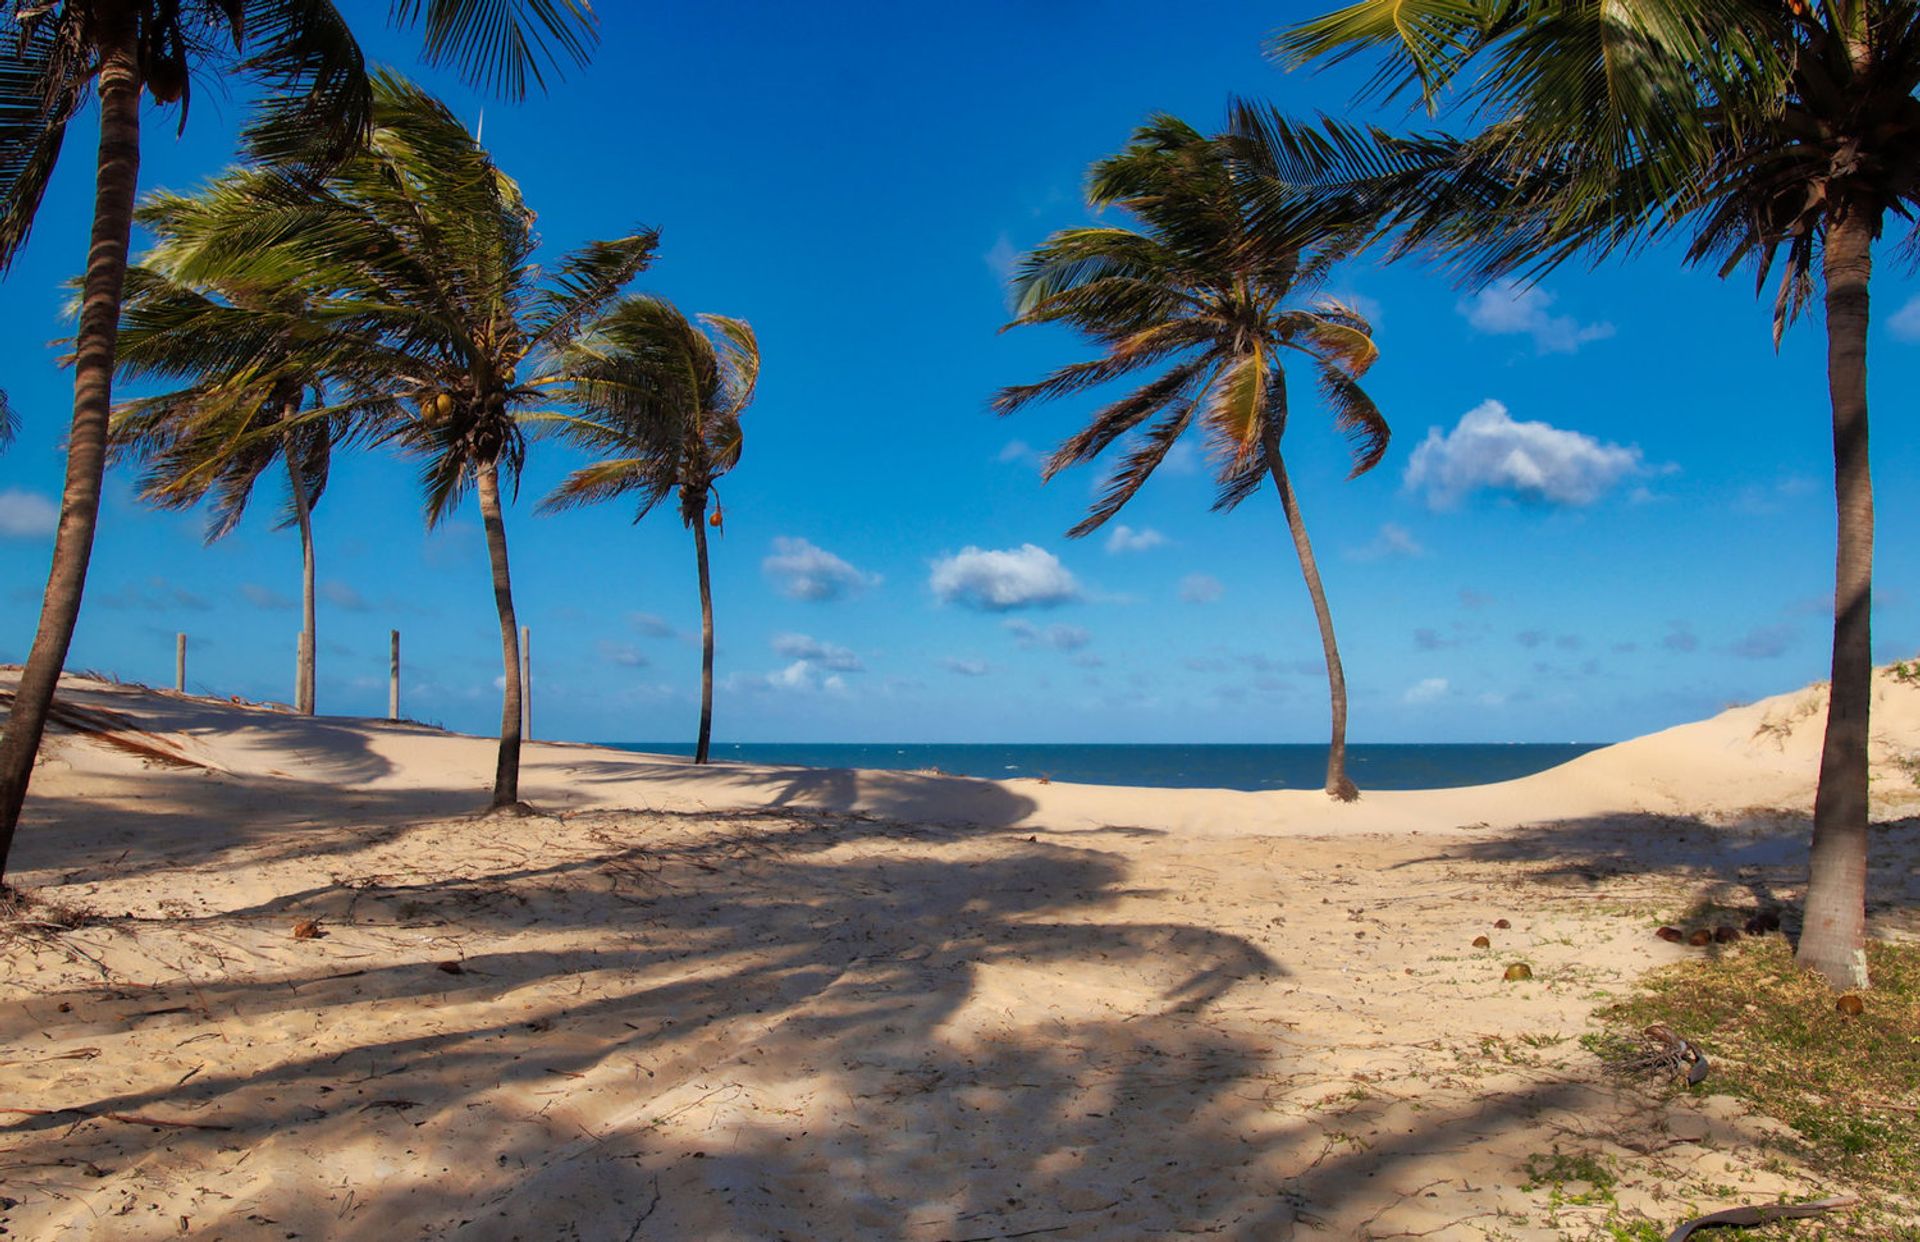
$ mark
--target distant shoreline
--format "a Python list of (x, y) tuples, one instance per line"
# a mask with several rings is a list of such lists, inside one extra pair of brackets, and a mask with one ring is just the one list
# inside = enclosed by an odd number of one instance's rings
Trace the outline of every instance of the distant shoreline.
[[(780, 743), (715, 743), (712, 754), (717, 761), (836, 770), (849, 769), (938, 773), (997, 780), (1040, 779), (1078, 784), (1183, 789), (1225, 789), (1252, 792), (1321, 788), (1327, 748), (1324, 743)], [(1349, 764), (1363, 787), (1384, 790), (1455, 788), (1497, 783), (1537, 774), (1603, 747), (1606, 743), (1359, 743), (1348, 747)], [(593, 744), (635, 753), (690, 755), (690, 742), (596, 742)]]

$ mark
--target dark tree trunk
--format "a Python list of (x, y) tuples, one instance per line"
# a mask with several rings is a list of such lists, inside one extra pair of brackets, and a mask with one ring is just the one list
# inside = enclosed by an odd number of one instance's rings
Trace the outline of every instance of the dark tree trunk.
[[(302, 546), (303, 563), (302, 584), (302, 630), (296, 682), (295, 707), (297, 714), (315, 715), (315, 674), (317, 641), (315, 591), (315, 556), (310, 507), (294, 437), (289, 435), (283, 449), (289, 471), (290, 489)], [(297, 414), (297, 403), (289, 403), (285, 413), (290, 418)]]
[(1867, 345), (1872, 242), (1878, 223), (1875, 211), (1840, 209), (1830, 219), (1824, 250), (1825, 303), (1827, 316), (1829, 389), (1832, 409), (1837, 511), (1836, 588), (1829, 704), (1814, 812), (1810, 881), (1796, 961), (1822, 974), (1835, 988), (1861, 988), (1869, 984), (1865, 953), (1865, 903), (1868, 853), (1868, 731), (1872, 681), (1870, 620), (1874, 514), (1868, 450)]
[(702, 511), (692, 522), (696, 546), (702, 621), (702, 689), (701, 712), (694, 762), (702, 765), (709, 761), (712, 712), (714, 645), (714, 633), (705, 512), (703, 503)]
[(96, 528), (107, 442), (117, 330), (138, 176), (141, 78), (138, 65), (136, 16), (128, 0), (103, 0), (92, 7), (99, 55), (100, 136), (97, 161), (95, 207), (74, 352), (75, 397), (60, 517), (40, 619), (0, 745), (0, 879), (5, 867), (50, 707), (77, 622)]
[(504, 683), (502, 718), (497, 764), (491, 805), (494, 810), (513, 808), (519, 804), (518, 785), (522, 736), (522, 691), (518, 631), (512, 598), (507, 547), (496, 466), (489, 462), (477, 471), (477, 493), (483, 519), (502, 640)]
[(1331, 731), (1325, 789), (1331, 797), (1347, 803), (1359, 799), (1359, 791), (1345, 770), (1345, 740), (1347, 721), (1347, 698), (1345, 680), (1330, 613), (1308, 535), (1279, 450), (1279, 424), (1284, 422), (1284, 411), (1263, 440), (1268, 470), (1276, 485), (1317, 620), (1328, 678), (1331, 714)]

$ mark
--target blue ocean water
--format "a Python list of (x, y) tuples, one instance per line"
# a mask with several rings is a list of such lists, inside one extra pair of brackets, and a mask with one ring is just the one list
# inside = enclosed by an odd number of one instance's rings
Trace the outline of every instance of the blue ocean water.
[[(927, 771), (999, 779), (1042, 776), (1062, 782), (1180, 788), (1220, 788), (1240, 790), (1320, 789), (1324, 782), (1326, 746), (1305, 744), (956, 744), (754, 743), (713, 745), (713, 760), (812, 767)], [(1363, 790), (1439, 788), (1483, 784), (1519, 778), (1556, 766), (1603, 745), (1596, 744), (1353, 744), (1348, 747), (1349, 774)], [(649, 753), (691, 755), (693, 747), (685, 742), (607, 743), (616, 748)]]

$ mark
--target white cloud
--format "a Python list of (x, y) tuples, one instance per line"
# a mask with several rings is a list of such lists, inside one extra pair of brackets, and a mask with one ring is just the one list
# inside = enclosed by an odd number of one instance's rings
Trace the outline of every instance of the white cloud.
[(771, 639), (771, 646), (775, 653), (791, 660), (806, 662), (831, 671), (842, 672), (863, 672), (865, 666), (856, 653), (845, 647), (819, 641), (809, 636), (795, 633), (783, 633)]
[(1042, 629), (1025, 620), (1015, 619), (1004, 623), (1005, 628), (1015, 636), (1018, 646), (1029, 649), (1044, 646), (1063, 651), (1074, 651), (1086, 646), (1091, 642), (1091, 633), (1083, 627), (1056, 624)]
[(367, 611), (369, 606), (366, 601), (356, 589), (346, 583), (335, 580), (329, 580), (320, 584), (319, 593), (323, 598), (337, 607), (346, 611), (357, 612)]
[(247, 602), (260, 609), (274, 611), (291, 611), (295, 606), (294, 600), (272, 589), (256, 583), (243, 583), (240, 588), (240, 592)]
[(763, 572), (778, 581), (780, 590), (792, 598), (817, 602), (832, 600), (855, 594), (880, 582), (880, 577), (859, 570), (843, 559), (801, 538), (781, 536), (773, 539), (773, 552), (762, 561)]
[(15, 488), (0, 491), (0, 538), (15, 539), (33, 539), (52, 534), (58, 525), (59, 507), (53, 501), (37, 493)]
[(629, 613), (628, 619), (631, 626), (642, 635), (655, 638), (672, 636), (674, 628), (664, 619), (654, 614), (642, 612)]
[(929, 586), (942, 603), (955, 603), (981, 611), (1001, 612), (1028, 607), (1047, 607), (1079, 599), (1083, 593), (1078, 583), (1053, 554), (1035, 545), (1026, 544), (1017, 549), (990, 550), (969, 546), (957, 554), (937, 559), (932, 566)]
[(983, 260), (996, 279), (1003, 285), (1011, 280), (1018, 264), (1020, 254), (1007, 233), (1001, 232), (994, 243), (983, 255)]
[(942, 667), (957, 675), (973, 677), (984, 676), (990, 671), (990, 666), (987, 662), (977, 659), (960, 659), (946, 656), (938, 662)]
[(1195, 573), (1185, 576), (1180, 582), (1179, 595), (1184, 602), (1200, 604), (1215, 602), (1224, 595), (1224, 586), (1216, 577), (1202, 573)]
[(1113, 528), (1105, 543), (1106, 551), (1113, 554), (1146, 551), (1169, 544), (1170, 540), (1161, 533), (1150, 528), (1136, 529), (1121, 523)]
[(1476, 331), (1491, 334), (1519, 334), (1531, 336), (1538, 353), (1572, 353), (1585, 343), (1614, 336), (1614, 326), (1606, 321), (1583, 325), (1570, 316), (1551, 314), (1549, 309), (1557, 298), (1543, 288), (1507, 279), (1495, 283), (1460, 303), (1458, 309)]
[(1435, 702), (1446, 696), (1451, 686), (1447, 678), (1425, 678), (1409, 688), (1403, 695), (1403, 702), (1409, 705), (1421, 705)]
[(1915, 295), (1888, 319), (1888, 328), (1897, 339), (1908, 342), (1920, 342), (1920, 295)]
[(1355, 559), (1369, 561), (1398, 558), (1415, 558), (1425, 555), (1425, 549), (1406, 528), (1396, 523), (1388, 522), (1382, 524), (1374, 539), (1364, 546), (1354, 549), (1352, 554)]
[(609, 663), (623, 667), (636, 668), (647, 667), (650, 662), (646, 656), (629, 645), (603, 640), (597, 644), (598, 654)]
[(1506, 491), (1529, 499), (1574, 506), (1591, 504), (1622, 479), (1648, 472), (1638, 447), (1602, 442), (1583, 433), (1555, 428), (1544, 422), (1517, 422), (1499, 400), (1487, 400), (1465, 414), (1450, 433), (1431, 427), (1426, 440), (1412, 451), (1404, 478), (1406, 491), (1425, 491), (1429, 508), (1449, 509), (1472, 491), (1484, 489)]

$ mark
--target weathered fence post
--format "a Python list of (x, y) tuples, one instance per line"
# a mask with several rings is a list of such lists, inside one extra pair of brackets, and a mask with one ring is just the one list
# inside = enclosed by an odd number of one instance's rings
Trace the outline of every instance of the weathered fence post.
[(400, 632), (394, 628), (390, 633), (389, 705), (387, 718), (397, 721), (400, 717)]
[(186, 676), (187, 634), (179, 631), (176, 635), (175, 670), (175, 691), (184, 693)]
[(530, 627), (524, 626), (520, 630), (522, 699), (522, 740), (532, 740), (532, 683), (531, 668)]

